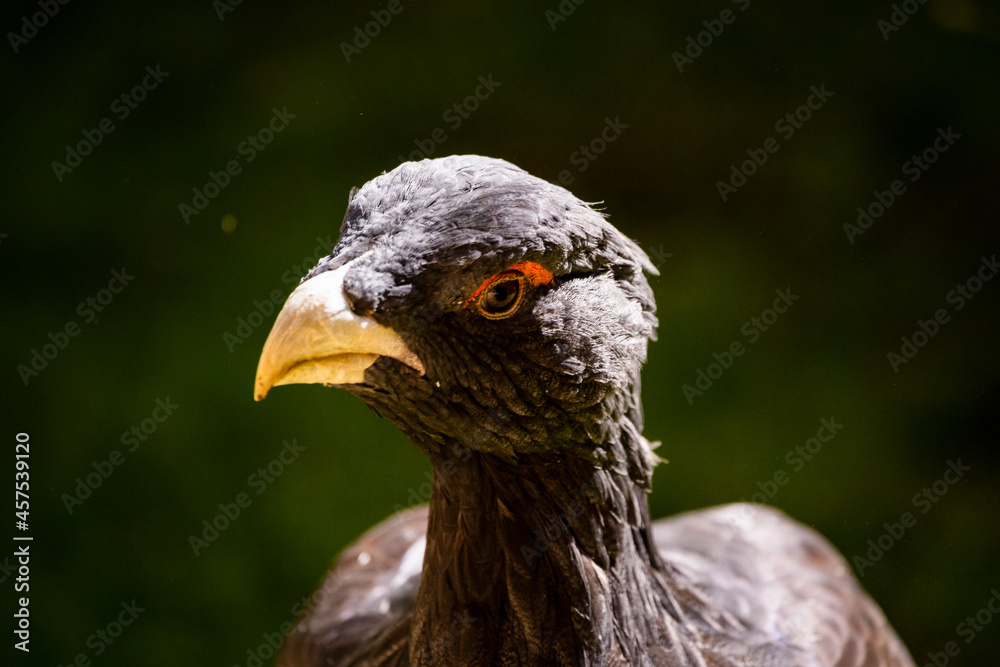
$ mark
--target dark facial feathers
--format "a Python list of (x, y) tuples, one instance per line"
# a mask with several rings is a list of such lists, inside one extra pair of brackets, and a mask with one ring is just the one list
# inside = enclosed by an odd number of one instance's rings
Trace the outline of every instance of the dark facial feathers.
[[(425, 364), (426, 376), (398, 372), (398, 363), (383, 358), (366, 373), (367, 383), (347, 387), (429, 451), (457, 445), (510, 457), (519, 452), (551, 451), (553, 447), (594, 458), (608, 465), (628, 465), (645, 485), (656, 459), (642, 438), (638, 383), (648, 340), (655, 336), (655, 301), (643, 271), (657, 273), (642, 250), (607, 222), (604, 216), (560, 187), (544, 181), (505, 161), (477, 156), (457, 156), (406, 164), (378, 177), (352, 193), (338, 243), (330, 257), (319, 264), (304, 281), (355, 260), (343, 283), (352, 310), (396, 331)], [(472, 293), (491, 276), (522, 262), (536, 262), (553, 275), (552, 283), (535, 288), (515, 315), (501, 321), (489, 321), (465, 307)]]

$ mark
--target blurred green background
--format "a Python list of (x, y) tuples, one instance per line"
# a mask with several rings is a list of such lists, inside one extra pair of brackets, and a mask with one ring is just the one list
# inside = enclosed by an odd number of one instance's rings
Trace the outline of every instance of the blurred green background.
[[(385, 3), (225, 4), (203, 0), (155, 7), (140, 3), (68, 3), (26, 39), (38, 2), (19, 2), (5, 11), (0, 77), (2, 337), (3, 497), (12, 498), (14, 434), (31, 437), (31, 656), (12, 649), (15, 575), (2, 559), (4, 664), (69, 665), (82, 653), (96, 665), (247, 665), (317, 583), (332, 557), (365, 529), (420, 497), (428, 465), (414, 447), (348, 393), (314, 386), (281, 388), (260, 405), (252, 402), (253, 371), (274, 314), (263, 303), (277, 289), (279, 302), (337, 233), (349, 191), (421, 149), (426, 154), (476, 153), (505, 158), (548, 180), (563, 178), (581, 199), (602, 202), (612, 221), (650, 252), (662, 272), (654, 281), (661, 325), (643, 377), (647, 437), (664, 442), (651, 501), (654, 517), (750, 497), (762, 487), (775, 491), (768, 501), (823, 532), (849, 558), (866, 557), (872, 542), (890, 546), (862, 577), (921, 665), (952, 640), (961, 649), (950, 665), (984, 665), (1000, 653), (1000, 617), (967, 638), (958, 625), (982, 610), (1000, 584), (1000, 469), (998, 435), (1000, 281), (985, 282), (960, 311), (947, 295), (1000, 250), (997, 227), (1000, 84), (998, 8), (982, 0), (928, 0), (890, 32), (891, 3), (764, 3), (753, 0), (680, 3)], [(942, 307), (951, 319), (896, 373), (886, 358)], [(689, 402), (681, 390), (736, 340), (748, 347), (703, 395)], [(250, 506), (196, 556), (189, 540), (242, 492)], [(724, 202), (717, 186), (770, 137), (780, 147)], [(844, 230), (898, 178), (907, 188), (853, 244)], [(753, 343), (742, 329), (787, 288), (800, 299)], [(179, 210), (233, 159), (241, 169), (187, 224)], [(914, 183), (902, 169), (949, 127), (959, 136)], [(844, 427), (802, 466), (787, 457), (831, 417)], [(70, 173), (53, 167), (106, 118), (114, 127)], [(120, 465), (70, 513), (65, 498), (117, 450)], [(918, 495), (958, 459), (970, 470), (922, 513)], [(790, 137), (776, 123), (808, 101), (812, 85), (832, 93)], [(249, 479), (294, 439), (305, 450), (266, 484)], [(295, 116), (251, 160), (243, 142), (267, 127), (276, 109)], [(132, 600), (144, 611), (109, 644), (98, 636)], [(121, 97), (147, 78), (147, 66), (165, 73), (124, 118)], [(65, 344), (36, 376), (22, 372), (53, 338)], [(452, 110), (476, 92), (480, 76), (497, 84), (466, 116)], [(908, 510), (917, 520), (898, 540), (883, 535)], [(134, 277), (120, 293), (102, 292), (121, 268)], [(612, 142), (596, 143), (608, 119), (621, 125)], [(161, 423), (157, 399), (177, 405)], [(2, 505), (13, 535), (13, 502)], [(675, 53), (696, 54), (679, 69)], [(787, 484), (767, 485), (782, 470)]]

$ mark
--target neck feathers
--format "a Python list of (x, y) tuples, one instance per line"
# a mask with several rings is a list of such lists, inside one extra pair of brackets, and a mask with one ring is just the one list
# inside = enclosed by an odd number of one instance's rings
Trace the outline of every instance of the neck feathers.
[(684, 641), (670, 621), (683, 618), (668, 584), (668, 570), (661, 564), (653, 546), (645, 490), (624, 470), (600, 467), (579, 457), (551, 455), (522, 455), (515, 464), (465, 449), (459, 457), (434, 459), (434, 481), (423, 575), (411, 632), (411, 662), (415, 665), (451, 664), (458, 660), (481, 660), (481, 664), (616, 664), (617, 660), (642, 665), (651, 645), (680, 648)]

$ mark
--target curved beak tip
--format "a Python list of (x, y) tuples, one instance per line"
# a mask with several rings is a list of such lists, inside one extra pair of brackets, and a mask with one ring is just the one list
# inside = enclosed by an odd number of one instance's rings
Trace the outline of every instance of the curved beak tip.
[(381, 356), (393, 357), (423, 375), (425, 370), (420, 360), (406, 345), (400, 336), (392, 329), (381, 325), (370, 317), (359, 316), (351, 310), (343, 290), (343, 280), (353, 261), (331, 271), (320, 274), (297, 287), (290, 295), (278, 315), (263, 348), (255, 380), (254, 401), (263, 400), (274, 386), (293, 383), (354, 384), (364, 382), (364, 372)]

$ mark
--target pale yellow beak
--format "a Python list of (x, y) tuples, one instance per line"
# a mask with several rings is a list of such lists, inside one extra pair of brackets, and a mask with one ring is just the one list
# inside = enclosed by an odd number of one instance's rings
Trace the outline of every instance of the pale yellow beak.
[(289, 296), (278, 316), (266, 341), (258, 364), (254, 394), (255, 401), (262, 400), (273, 386), (300, 383), (320, 383), (326, 385), (363, 383), (365, 370), (373, 364), (379, 356), (387, 356), (398, 360), (423, 375), (425, 367), (394, 330), (379, 324), (372, 318), (359, 316), (352, 312), (343, 290), (343, 280), (354, 260), (337, 269), (320, 274), (297, 287)]

